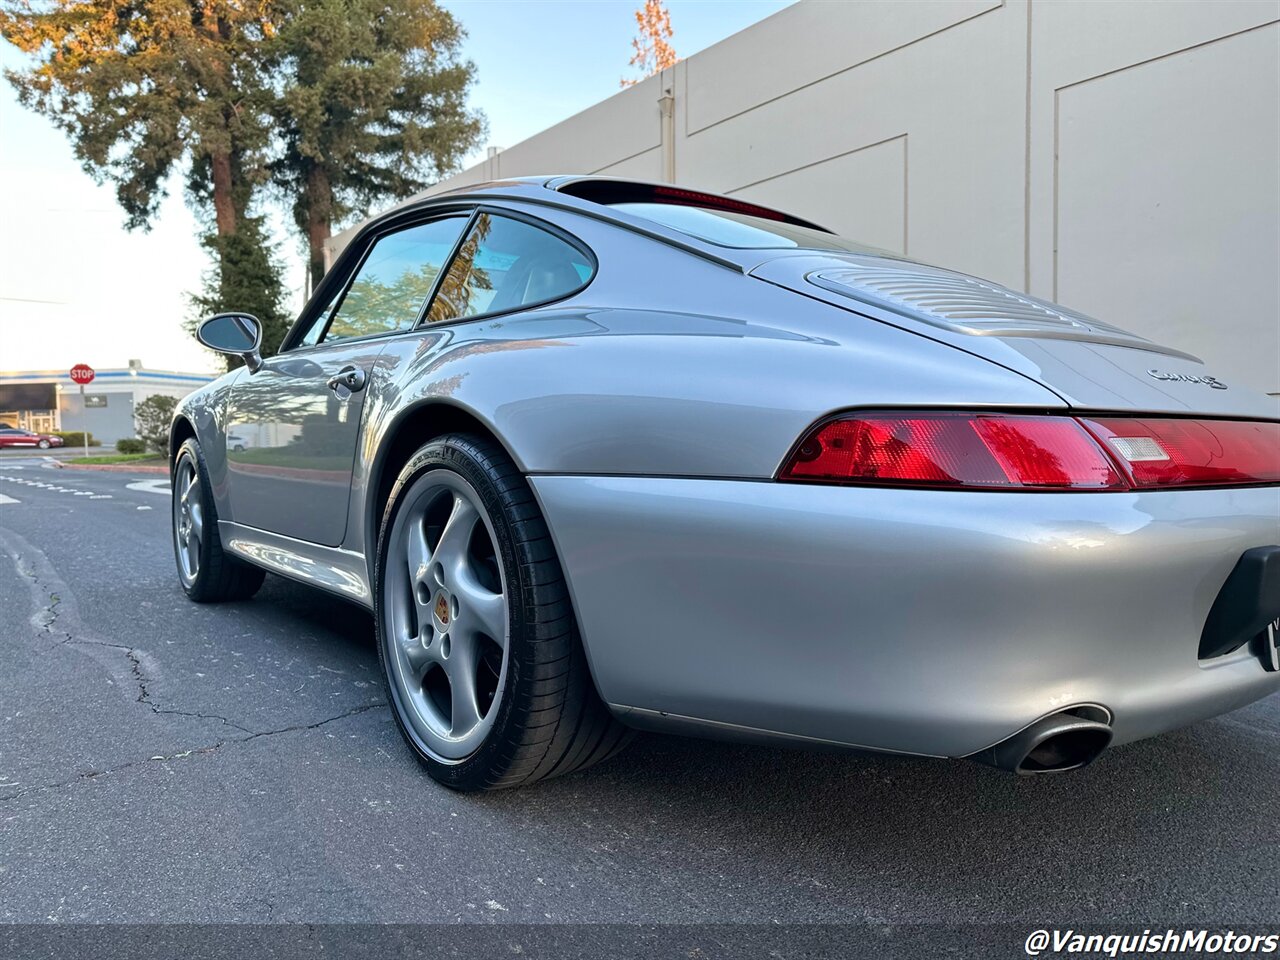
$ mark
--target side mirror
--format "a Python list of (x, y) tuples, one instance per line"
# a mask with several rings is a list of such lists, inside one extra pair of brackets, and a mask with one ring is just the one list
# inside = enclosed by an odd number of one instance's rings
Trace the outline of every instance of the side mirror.
[(251, 374), (257, 372), (262, 366), (260, 351), (262, 332), (261, 322), (253, 315), (238, 313), (223, 313), (210, 318), (201, 323), (196, 332), (196, 337), (201, 344), (220, 353), (238, 355), (243, 359)]

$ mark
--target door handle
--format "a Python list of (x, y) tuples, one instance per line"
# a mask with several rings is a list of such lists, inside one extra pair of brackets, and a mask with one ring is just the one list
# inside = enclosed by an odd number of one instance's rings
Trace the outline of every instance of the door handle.
[(352, 393), (358, 392), (364, 388), (367, 378), (364, 370), (354, 366), (346, 366), (335, 375), (327, 380), (327, 387), (338, 395), (340, 399), (344, 399)]

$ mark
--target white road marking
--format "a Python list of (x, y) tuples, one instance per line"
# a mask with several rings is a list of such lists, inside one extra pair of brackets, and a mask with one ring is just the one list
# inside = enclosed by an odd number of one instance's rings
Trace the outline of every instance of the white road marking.
[(169, 479), (158, 479), (142, 480), (131, 482), (126, 485), (126, 489), (163, 495), (167, 497), (170, 493)]
[(138, 506), (135, 508), (139, 511), (148, 511), (152, 509), (152, 507), (143, 505), (142, 506)]
[(19, 503), (20, 501), (14, 498), (7, 496), (3, 494), (0, 494), (0, 505), (7, 504)]
[[(0, 481), (5, 481), (31, 487), (45, 489), (51, 492), (71, 494), (75, 496), (85, 496), (91, 499), (113, 499), (113, 495), (96, 493), (90, 489), (79, 489), (12, 476), (0, 474)], [(0, 499), (0, 503), (15, 503), (20, 502), (12, 498)], [(167, 493), (167, 489), (163, 492)]]

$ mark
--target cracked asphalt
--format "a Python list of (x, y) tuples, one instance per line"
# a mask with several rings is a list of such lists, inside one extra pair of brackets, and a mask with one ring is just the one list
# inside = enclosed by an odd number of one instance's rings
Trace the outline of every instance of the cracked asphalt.
[(967, 922), (1201, 924), (1280, 922), (1280, 827), (1274, 806), (1280, 779), (1280, 697), (1148, 742), (1118, 748), (1085, 771), (1061, 777), (1019, 779), (966, 763), (784, 751), (647, 736), (605, 766), (531, 788), (478, 796), (453, 795), (427, 778), (402, 744), (383, 701), (369, 616), (352, 606), (273, 576), (253, 601), (213, 606), (189, 604), (173, 573), (166, 497), (128, 486), (135, 476), (50, 470), (36, 459), (0, 459), (0, 921), (303, 922), (425, 922), (860, 923)]

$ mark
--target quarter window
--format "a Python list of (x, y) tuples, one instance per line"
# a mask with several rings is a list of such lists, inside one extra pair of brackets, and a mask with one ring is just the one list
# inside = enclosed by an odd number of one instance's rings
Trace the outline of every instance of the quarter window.
[(516, 219), (481, 212), (453, 261), (432, 303), (427, 318), (432, 323), (506, 311), (563, 298), (584, 286), (595, 271), (592, 261), (582, 250), (548, 231)]
[(451, 216), (413, 226), (379, 238), (371, 248), (350, 284), (325, 311), (302, 342), (308, 344), (363, 337), (409, 329), (416, 323), (446, 260), (456, 244), (467, 221), (467, 216)]

